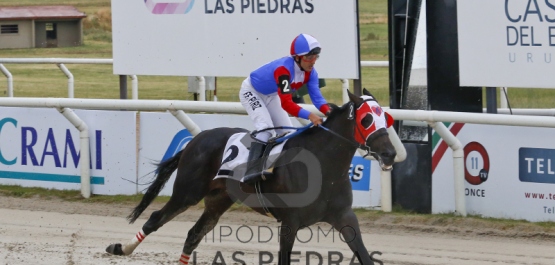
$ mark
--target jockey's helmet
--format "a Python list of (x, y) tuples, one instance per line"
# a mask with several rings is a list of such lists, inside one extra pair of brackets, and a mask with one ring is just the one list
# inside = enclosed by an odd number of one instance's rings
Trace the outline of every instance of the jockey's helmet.
[(321, 49), (320, 43), (313, 36), (306, 34), (300, 34), (293, 40), (291, 45), (290, 52), (291, 56), (317, 55), (320, 53)]

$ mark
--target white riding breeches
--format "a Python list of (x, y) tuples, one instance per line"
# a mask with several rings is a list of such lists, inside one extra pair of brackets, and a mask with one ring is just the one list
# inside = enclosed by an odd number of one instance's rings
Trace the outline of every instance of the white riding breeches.
[[(248, 76), (243, 82), (239, 94), (240, 102), (246, 110), (249, 116), (254, 123), (255, 130), (259, 130), (276, 127), (285, 126), (291, 127), (292, 125), (291, 121), (286, 111), (281, 106), (281, 102), (276, 89), (276, 93), (265, 95), (258, 92), (256, 90), (252, 85)], [(275, 130), (270, 130), (262, 132), (256, 135), (257, 140), (267, 141), (270, 137), (284, 133), (291, 130), (285, 129), (277, 129)]]

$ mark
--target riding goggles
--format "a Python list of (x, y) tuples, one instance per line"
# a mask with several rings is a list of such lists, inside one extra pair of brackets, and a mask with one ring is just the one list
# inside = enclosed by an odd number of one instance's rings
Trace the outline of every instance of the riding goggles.
[(303, 61), (309, 62), (313, 62), (317, 60), (319, 57), (319, 55), (317, 54), (313, 54), (309, 55), (306, 55), (301, 57)]

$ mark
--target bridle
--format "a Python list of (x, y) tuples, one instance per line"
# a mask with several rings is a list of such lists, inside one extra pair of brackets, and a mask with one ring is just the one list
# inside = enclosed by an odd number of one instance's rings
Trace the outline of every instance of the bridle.
[[(367, 153), (362, 156), (365, 158), (370, 155), (377, 159), (379, 163), (381, 168), (383, 169), (384, 162), (377, 152), (371, 151), (371, 149), (366, 143), (362, 144), (355, 140), (349, 139), (337, 133), (322, 125), (319, 125), (319, 127), (323, 129), (342, 140), (357, 148), (365, 151)], [(353, 118), (355, 121), (355, 133), (358, 133), (361, 138), (365, 139), (365, 138), (359, 126), (356, 122), (356, 116), (357, 112), (354, 109), (354, 102), (349, 102), (350, 106), (348, 107), (353, 107), (353, 114), (354, 112)], [(374, 136), (374, 140), (388, 135), (387, 131), (382, 131), (382, 132)], [(376, 101), (373, 99), (366, 99), (362, 102), (372, 101)], [(368, 137), (378, 131), (378, 130), (368, 135)]]
[[(349, 139), (326, 127), (321, 124), (318, 127), (328, 132), (352, 146), (367, 152), (361, 157), (365, 158), (371, 154), (379, 163), (381, 168), (383, 169), (384, 162), (377, 152), (371, 151), (371, 149), (366, 143), (362, 144), (357, 141), (353, 139)], [(284, 126), (268, 128), (251, 132), (251, 138), (256, 141), (263, 142), (255, 138), (256, 134), (257, 134), (263, 131), (279, 129), (291, 129), (296, 131), (286, 135), (282, 137), (278, 137), (271, 139), (267, 142), (262, 143), (269, 144), (278, 144), (314, 126), (311, 124), (302, 127), (288, 127)], [(355, 119), (355, 133), (358, 133), (364, 140), (365, 138), (360, 128), (356, 122), (356, 117), (357, 111), (353, 108), (355, 107), (353, 102), (349, 102), (349, 108), (353, 109), (353, 117), (348, 119)], [(388, 136), (388, 131), (382, 131), (382, 132), (374, 136), (373, 136), (375, 140), (384, 136)], [(373, 101), (377, 101), (374, 99), (366, 99), (362, 102)], [(379, 131), (377, 130), (368, 135), (369, 136)]]
[[(369, 155), (377, 155), (377, 153), (370, 150), (370, 147), (365, 144), (361, 144), (354, 140), (349, 139), (337, 133), (322, 125), (317, 126), (327, 131), (338, 138), (359, 149), (366, 151), (366, 154), (362, 157), (364, 158), (368, 156)], [(358, 128), (356, 130), (360, 132)]]

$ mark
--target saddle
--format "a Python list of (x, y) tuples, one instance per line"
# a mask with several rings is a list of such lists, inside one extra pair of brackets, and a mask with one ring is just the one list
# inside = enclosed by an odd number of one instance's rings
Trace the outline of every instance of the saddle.
[[(221, 166), (215, 178), (215, 179), (222, 178), (231, 178), (241, 182), (247, 169), (248, 157), (250, 145), (253, 141), (249, 133), (236, 133), (230, 137), (225, 147)], [(285, 141), (279, 142), (273, 141), (269, 141), (262, 158), (264, 162), (263, 170), (267, 171), (267, 173), (272, 174), (270, 169), (279, 156), (283, 148)]]
[[(248, 159), (249, 150), (251, 143), (255, 141), (250, 133), (242, 132), (244, 133), (236, 133), (229, 138), (224, 149), (221, 166), (215, 178), (231, 178), (241, 182), (246, 171)], [(272, 168), (277, 159), (280, 155), (283, 149), (285, 142), (291, 138), (299, 134), (313, 125), (311, 124), (298, 128), (290, 128), (296, 130), (296, 131), (283, 134), (269, 139), (265, 150), (261, 159), (263, 159), (264, 163), (263, 170), (271, 177)]]
[[(251, 143), (255, 141), (250, 133), (243, 132), (234, 134), (229, 138), (224, 149), (221, 166), (215, 178), (230, 178), (242, 182), (244, 176), (247, 169), (248, 158), (249, 150)], [(313, 126), (310, 124), (300, 128), (294, 128), (296, 131), (279, 135), (268, 140), (267, 145), (262, 156), (263, 165), (263, 173), (266, 178), (273, 178), (273, 167), (280, 156), (286, 141)], [(254, 184), (257, 199), (260, 205), (268, 216), (273, 217), (280, 223), (280, 217), (273, 213), (268, 205), (274, 204), (276, 198), (270, 194), (263, 195), (263, 191), (259, 181)], [(273, 197), (272, 202), (267, 196)]]

